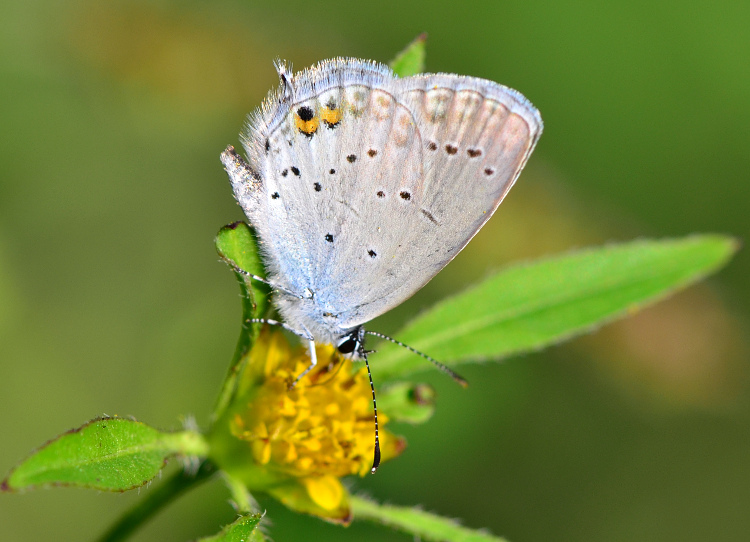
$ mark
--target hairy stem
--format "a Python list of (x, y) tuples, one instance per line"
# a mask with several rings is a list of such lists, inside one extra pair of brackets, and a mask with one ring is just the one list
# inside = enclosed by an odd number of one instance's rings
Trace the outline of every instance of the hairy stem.
[(176, 473), (152, 491), (145, 494), (143, 499), (139, 500), (137, 504), (129, 510), (96, 541), (98, 542), (115, 542), (125, 540), (135, 531), (144, 524), (159, 511), (189, 489), (194, 487), (210, 478), (216, 471), (216, 467), (208, 461), (204, 461), (195, 472), (188, 472), (184, 469)]

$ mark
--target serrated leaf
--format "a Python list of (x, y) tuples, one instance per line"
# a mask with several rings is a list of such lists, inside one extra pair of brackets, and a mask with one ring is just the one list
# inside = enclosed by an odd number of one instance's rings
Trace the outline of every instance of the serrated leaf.
[(391, 61), (389, 65), (394, 72), (400, 77), (405, 77), (424, 72), (425, 68), (425, 56), (426, 58), (425, 43), (427, 38), (427, 34), (423, 33), (414, 40)]
[(19, 490), (48, 485), (58, 485), (80, 487), (111, 491), (124, 491), (144, 485), (156, 476), (169, 458), (175, 455), (206, 455), (207, 447), (201, 435), (193, 432), (165, 433), (137, 421), (117, 418), (105, 418), (94, 420), (47, 443), (14, 468), (2, 484), (2, 490)]
[(238, 272), (237, 268), (257, 276), (265, 277), (265, 272), (258, 248), (258, 240), (255, 231), (243, 222), (237, 222), (221, 228), (214, 241), (220, 257), (235, 270), (235, 275), (240, 285), (242, 304), (242, 324), (237, 346), (215, 408), (212, 417), (212, 423), (220, 418), (234, 395), (238, 376), (241, 372), (246, 353), (251, 350), (262, 324), (251, 323), (251, 319), (264, 317), (270, 305), (269, 295), (270, 290), (267, 285)]
[(260, 542), (266, 539), (257, 528), (258, 525), (263, 516), (262, 514), (249, 514), (241, 517), (231, 524), (226, 526), (216, 535), (199, 539), (197, 542)]
[(424, 541), (441, 542), (504, 542), (505, 539), (480, 531), (470, 529), (459, 524), (454, 520), (446, 518), (415, 508), (379, 504), (361, 497), (351, 497), (351, 504), (355, 520), (369, 520), (410, 534)]
[[(641, 308), (693, 283), (723, 267), (737, 250), (738, 245), (732, 238), (715, 235), (697, 235), (675, 240), (646, 240), (586, 250), (508, 268), (459, 295), (441, 302), (412, 322), (398, 336), (399, 340), (444, 362), (456, 363), (499, 358), (540, 348), (586, 332), (613, 320), (633, 313)], [(377, 367), (379, 378), (393, 378), (428, 367), (423, 360), (406, 350), (383, 344), (378, 349)]]
[(390, 420), (415, 424), (424, 423), (432, 416), (434, 409), (435, 392), (429, 385), (406, 382), (399, 382), (388, 386), (378, 393), (378, 403), (379, 409), (383, 414), (387, 415)]

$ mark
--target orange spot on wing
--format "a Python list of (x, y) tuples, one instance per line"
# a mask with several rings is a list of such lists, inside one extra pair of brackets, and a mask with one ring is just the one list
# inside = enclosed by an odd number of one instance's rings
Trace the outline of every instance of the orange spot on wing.
[(328, 126), (332, 127), (338, 124), (341, 120), (343, 115), (341, 109), (337, 108), (331, 109), (326, 107), (322, 109), (320, 117)]
[(319, 119), (316, 115), (307, 121), (303, 120), (299, 115), (295, 113), (295, 125), (298, 130), (306, 135), (310, 135), (314, 134), (317, 130), (319, 126)]

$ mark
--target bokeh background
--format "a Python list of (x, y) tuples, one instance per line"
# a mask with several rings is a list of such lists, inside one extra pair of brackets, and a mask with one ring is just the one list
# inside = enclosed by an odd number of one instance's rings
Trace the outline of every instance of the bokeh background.
[[(541, 110), (547, 128), (527, 169), (495, 217), (459, 258), (414, 298), (370, 327), (393, 335), (410, 316), (510, 262), (611, 241), (717, 231), (747, 238), (750, 231), (750, 3), (739, 1), (526, 1), (336, 2), (164, 1), (31, 0), (0, 5), (0, 471), (4, 472), (48, 438), (100, 414), (130, 415), (164, 429), (179, 427), (187, 414), (204, 426), (236, 342), (240, 313), (237, 284), (215, 253), (212, 238), (222, 225), (242, 218), (218, 158), (226, 144), (235, 144), (244, 117), (277, 81), (271, 61), (280, 56), (300, 68), (327, 57), (347, 55), (386, 61), (421, 32), (429, 32), (427, 69), (486, 77), (520, 90)], [(746, 541), (750, 527), (749, 253), (744, 249), (720, 275), (628, 320), (541, 353), (461, 369), (472, 385), (466, 392), (427, 366), (422, 379), (438, 388), (438, 412), (427, 425), (400, 428), (411, 444), (402, 457), (354, 485), (382, 502), (415, 504), (518, 541)], [(0, 494), (0, 539), (16, 541), (93, 539), (140, 496), (54, 488), (20, 495)], [(210, 534), (235, 517), (219, 482), (204, 486), (175, 503), (134, 538), (143, 541), (181, 541)], [(344, 529), (290, 513), (265, 500), (274, 540), (410, 540), (365, 523)]]

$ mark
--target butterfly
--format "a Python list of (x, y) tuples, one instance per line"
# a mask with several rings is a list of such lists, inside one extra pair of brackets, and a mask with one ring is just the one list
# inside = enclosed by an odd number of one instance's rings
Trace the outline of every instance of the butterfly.
[[(496, 210), (520, 174), (542, 133), (543, 124), (538, 110), (518, 92), (488, 80), (449, 74), (428, 74), (399, 78), (386, 66), (367, 60), (336, 58), (291, 75), (285, 64), (277, 63), (280, 84), (250, 116), (241, 136), (247, 157), (246, 161), (230, 146), (220, 156), (230, 179), (234, 196), (258, 234), (267, 280), (274, 290), (274, 303), (286, 328), (310, 342), (311, 365), (298, 379), (315, 366), (315, 343), (334, 344), (340, 353), (368, 361), (364, 343), (366, 333), (398, 342), (378, 333), (365, 331), (364, 324), (402, 303), (426, 284), (465, 247)], [(375, 405), (376, 434), (374, 472), (380, 459)], [(421, 353), (458, 379), (457, 375), (428, 356)]]

